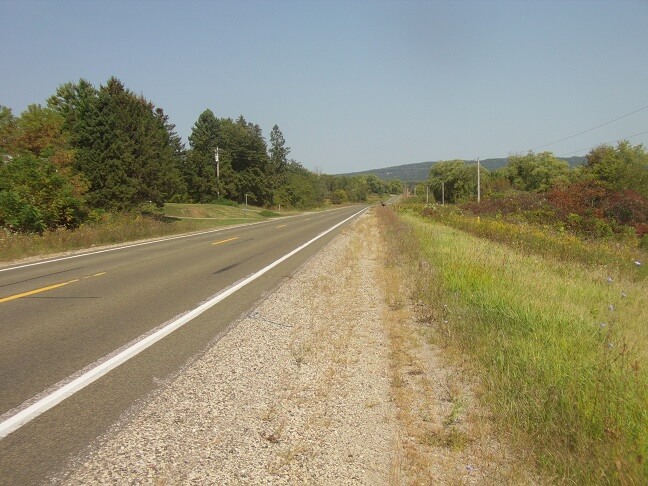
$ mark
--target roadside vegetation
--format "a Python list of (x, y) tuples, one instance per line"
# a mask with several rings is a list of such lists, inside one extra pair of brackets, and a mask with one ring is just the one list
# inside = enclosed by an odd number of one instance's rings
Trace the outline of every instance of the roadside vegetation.
[(585, 166), (572, 169), (548, 153), (511, 157), (508, 167), (483, 175), (483, 200), (476, 202), (476, 167), (453, 161), (432, 167), (427, 185), (438, 202), (443, 196), (445, 204), (424, 204), (420, 195), (380, 214), (391, 244), (414, 280), (411, 296), (431, 330), (430, 338), (458, 363), (464, 363), (481, 386), (481, 401), (491, 410), (495, 421), (519, 448), (530, 451), (538, 469), (556, 484), (646, 484), (648, 480), (648, 316), (648, 155), (643, 147), (621, 142), (617, 147), (601, 146), (589, 152)]
[(644, 305), (648, 291), (648, 280), (613, 264), (588, 264), (584, 260), (599, 260), (598, 254), (570, 260), (564, 255), (541, 254), (516, 246), (476, 236), (431, 219), (411, 208), (401, 208), (400, 220), (393, 212), (381, 216), (392, 233), (391, 244), (397, 246), (415, 281), (412, 298), (426, 309), (424, 313), (432, 331), (431, 338), (459, 363), (468, 361), (470, 370), (480, 381), (483, 391), (482, 401), (493, 411), (495, 419), (519, 446), (532, 450), (539, 468), (560, 483), (591, 484), (645, 484), (648, 474), (648, 371), (644, 365), (648, 360), (648, 308)]

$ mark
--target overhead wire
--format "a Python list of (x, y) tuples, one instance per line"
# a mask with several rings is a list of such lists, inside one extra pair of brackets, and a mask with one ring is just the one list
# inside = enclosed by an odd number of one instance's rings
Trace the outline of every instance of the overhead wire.
[[(596, 129), (610, 124), (644, 110), (648, 108), (648, 104), (631, 112), (591, 128), (570, 136), (545, 144), (534, 147), (528, 150), (531, 152), (560, 142), (574, 138), (578, 136), (592, 131)], [(610, 142), (604, 142), (607, 143), (616, 143), (621, 141), (648, 133), (648, 130), (643, 132), (639, 133)], [(590, 147), (577, 150), (570, 152), (557, 155), (559, 157), (573, 154), (596, 147), (596, 145)], [(497, 157), (488, 157), (491, 158), (507, 158), (511, 155), (507, 156)], [(483, 159), (487, 161), (487, 158)]]
[(585, 150), (589, 150), (599, 145), (611, 144), (612, 143), (617, 143), (627, 139), (639, 136), (648, 133), (648, 130), (646, 131), (625, 137), (609, 142), (605, 142), (601, 144), (580, 149), (570, 152), (556, 155), (559, 157), (574, 154)]
[(638, 109), (626, 114), (604, 123), (591, 128), (570, 136), (561, 139), (556, 141), (534, 147), (530, 149), (532, 151), (558, 143), (578, 136), (589, 132), (617, 121), (632, 115), (648, 108), (648, 104)]

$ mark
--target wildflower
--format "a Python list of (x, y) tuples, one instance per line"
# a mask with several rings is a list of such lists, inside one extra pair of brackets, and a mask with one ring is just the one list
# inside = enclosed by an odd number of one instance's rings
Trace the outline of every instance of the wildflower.
[(608, 341), (606, 344), (606, 346), (608, 349), (612, 349), (614, 347), (613, 343)]
[(604, 322), (601, 322), (599, 325), (600, 328), (602, 329), (606, 327), (608, 325)]
[(606, 280), (608, 284), (612, 283), (613, 281), (612, 277), (608, 276)]
[(637, 260), (634, 262), (636, 266), (641, 266), (642, 264), (642, 262), (638, 260)]
[(610, 304), (609, 307), (609, 311), (614, 312), (615, 310), (615, 308), (613, 304)]
[(467, 469), (468, 473), (472, 473), (476, 468), (471, 464), (469, 464), (466, 467), (466, 471)]
[(626, 292), (625, 291), (621, 291), (621, 296), (622, 298), (626, 298), (627, 296)]

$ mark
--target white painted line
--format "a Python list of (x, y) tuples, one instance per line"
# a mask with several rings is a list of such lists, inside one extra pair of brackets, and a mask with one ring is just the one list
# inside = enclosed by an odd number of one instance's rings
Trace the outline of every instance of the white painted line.
[(369, 208), (364, 208), (316, 236), (310, 240), (277, 260), (231, 287), (219, 293), (201, 305), (153, 333), (144, 337), (136, 343), (104, 361), (100, 360), (100, 364), (66, 384), (0, 423), (0, 439), (5, 437), (64, 400), (93, 382), (171, 333), (200, 315), (218, 303), (263, 275), (273, 268), (332, 231)]
[[(0, 273), (44, 264), (62, 261), (109, 252), (169, 241), (177, 239), (187, 238), (239, 228), (256, 225), (272, 223), (280, 219), (297, 218), (309, 213), (286, 216), (267, 220), (230, 226), (201, 232), (186, 234), (162, 238), (131, 244), (121, 246), (117, 246), (100, 250), (80, 253), (64, 257), (43, 260), (31, 263), (14, 266), (10, 266), (5, 268), (0, 268)], [(344, 209), (344, 207), (322, 211), (321, 213)]]

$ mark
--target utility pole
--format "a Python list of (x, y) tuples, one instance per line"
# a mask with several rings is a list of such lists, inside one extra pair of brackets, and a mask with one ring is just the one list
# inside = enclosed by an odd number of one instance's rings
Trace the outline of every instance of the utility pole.
[(481, 196), (480, 195), (480, 159), (478, 156), (477, 161), (477, 202), (480, 203)]
[(219, 149), (220, 148), (216, 147), (215, 152), (216, 173), (217, 181), (217, 189), (218, 197), (220, 200), (220, 185), (219, 181), (220, 177), (219, 154)]

